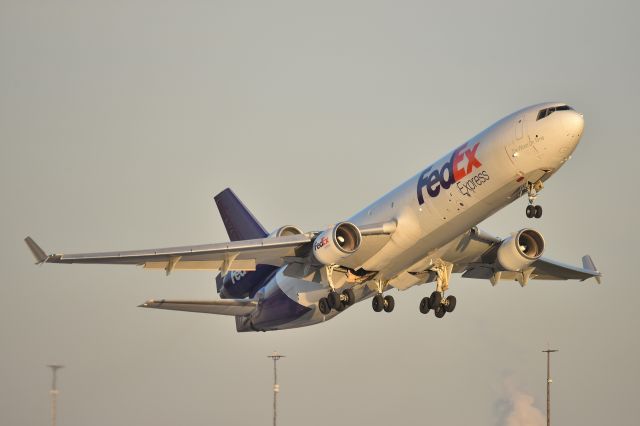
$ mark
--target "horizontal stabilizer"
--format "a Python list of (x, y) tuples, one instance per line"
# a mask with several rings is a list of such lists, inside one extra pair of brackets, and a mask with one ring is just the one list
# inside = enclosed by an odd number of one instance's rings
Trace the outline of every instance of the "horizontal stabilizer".
[(37, 262), (37, 264), (41, 264), (47, 260), (47, 256), (43, 249), (29, 236), (24, 240), (27, 245), (31, 251)]
[(234, 300), (232, 299), (203, 301), (181, 300), (150, 300), (138, 307), (161, 309), (202, 313), (236, 316), (244, 316), (249, 314), (255, 310), (257, 306), (257, 301), (253, 300), (238, 299)]

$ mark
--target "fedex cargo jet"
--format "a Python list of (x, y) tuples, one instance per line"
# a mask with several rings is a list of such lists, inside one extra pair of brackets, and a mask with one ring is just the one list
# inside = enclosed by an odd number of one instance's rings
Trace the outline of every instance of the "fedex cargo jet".
[(142, 307), (236, 316), (237, 331), (266, 331), (308, 326), (333, 318), (353, 304), (370, 298), (374, 312), (392, 312), (395, 298), (387, 293), (391, 289), (406, 290), (417, 285), (434, 283), (435, 289), (417, 303), (419, 312), (441, 318), (455, 310), (457, 298), (447, 294), (453, 272), (465, 278), (488, 280), (494, 285), (501, 280), (514, 280), (524, 287), (530, 280), (585, 280), (593, 277), (599, 284), (601, 276), (589, 256), (582, 257), (582, 268), (542, 257), (546, 241), (540, 233), (530, 228), (521, 229), (502, 239), (476, 228), (477, 224), (526, 194), (528, 199), (527, 218), (540, 218), (543, 209), (535, 201), (544, 184), (571, 156), (582, 136), (584, 124), (583, 115), (564, 103), (545, 103), (522, 109), (505, 117), (424, 169), (390, 192), (349, 218), (321, 231), (305, 232), (294, 226), (283, 226), (269, 233), (229, 188), (214, 197), (231, 242), (226, 243), (117, 252), (48, 255), (28, 236), (25, 241), (39, 263), (131, 264), (150, 269), (163, 269), (167, 274), (184, 269), (220, 271), (216, 278), (219, 300), (149, 300)]

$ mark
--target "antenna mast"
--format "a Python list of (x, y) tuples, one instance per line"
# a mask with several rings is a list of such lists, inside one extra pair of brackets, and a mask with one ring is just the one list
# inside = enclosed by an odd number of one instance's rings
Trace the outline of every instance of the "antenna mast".
[(279, 392), (279, 386), (277, 380), (277, 362), (280, 358), (284, 358), (285, 356), (278, 353), (275, 351), (270, 355), (266, 357), (273, 359), (274, 373), (273, 397), (273, 426), (276, 426), (277, 416), (277, 395)]
[(52, 371), (52, 384), (50, 392), (51, 404), (50, 411), (51, 409), (51, 425), (56, 426), (57, 408), (57, 398), (59, 391), (57, 388), (57, 370), (65, 366), (59, 365), (47, 365)]
[(547, 426), (550, 426), (550, 389), (552, 381), (550, 374), (550, 357), (551, 353), (560, 351), (555, 349), (549, 349), (541, 351), (547, 354), (547, 389), (546, 393), (547, 399), (547, 405), (546, 409), (547, 415)]

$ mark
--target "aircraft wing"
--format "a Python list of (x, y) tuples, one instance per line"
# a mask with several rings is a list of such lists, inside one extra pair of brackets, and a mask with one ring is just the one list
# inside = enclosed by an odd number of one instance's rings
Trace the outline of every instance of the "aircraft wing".
[(32, 252), (38, 263), (122, 264), (139, 265), (153, 269), (164, 269), (168, 274), (175, 269), (218, 270), (225, 272), (232, 270), (255, 270), (256, 264), (266, 264), (281, 265), (285, 257), (297, 256), (297, 250), (313, 240), (310, 233), (297, 235), (247, 240), (216, 244), (201, 245), (153, 249), (96, 253), (62, 254), (48, 254), (29, 237), (25, 238), (25, 242)]
[(522, 272), (502, 271), (497, 270), (495, 266), (495, 253), (502, 240), (474, 228), (465, 238), (474, 242), (476, 250), (480, 247), (477, 257), (455, 265), (455, 269), (463, 273), (463, 277), (467, 278), (490, 279), (494, 285), (498, 280), (515, 280), (525, 284), (529, 279), (540, 280), (578, 280), (583, 281), (593, 277), (600, 284), (602, 275), (597, 269), (590, 256), (586, 255), (582, 257), (582, 267), (569, 265), (549, 258), (542, 257), (532, 263), (530, 268), (524, 276)]
[(176, 300), (166, 300), (162, 299), (157, 301), (151, 300), (139, 305), (139, 307), (170, 310), (194, 312), (234, 316), (244, 316), (249, 314), (255, 310), (258, 304), (256, 300), (238, 299), (226, 299), (206, 301)]

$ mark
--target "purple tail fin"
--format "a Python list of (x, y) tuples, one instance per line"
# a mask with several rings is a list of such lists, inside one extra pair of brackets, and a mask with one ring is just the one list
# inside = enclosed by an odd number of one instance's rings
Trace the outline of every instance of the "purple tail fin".
[[(227, 188), (218, 194), (214, 198), (228, 235), (231, 241), (237, 241), (251, 239), (264, 238), (269, 235), (265, 229), (235, 194), (231, 189)], [(218, 274), (216, 278), (216, 286), (221, 298), (240, 298), (253, 297), (256, 292), (265, 285), (268, 280), (278, 268), (271, 265), (257, 265), (255, 271), (238, 271), (230, 272), (225, 275)]]
[(215, 196), (214, 198), (228, 235), (231, 241), (236, 241), (268, 237), (268, 233), (265, 229), (247, 208), (239, 199), (231, 189), (227, 188)]

